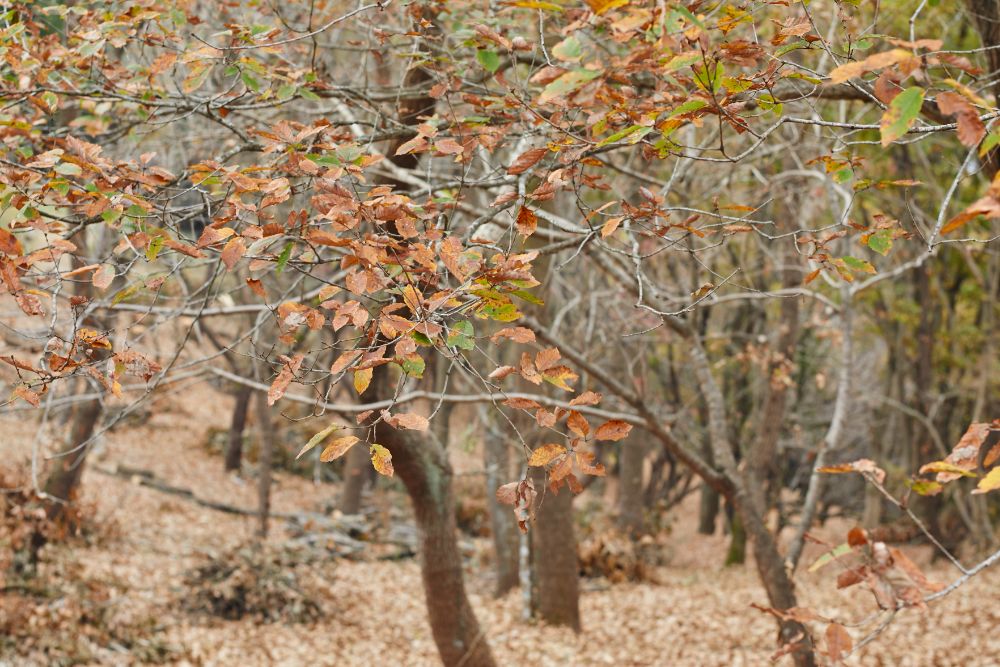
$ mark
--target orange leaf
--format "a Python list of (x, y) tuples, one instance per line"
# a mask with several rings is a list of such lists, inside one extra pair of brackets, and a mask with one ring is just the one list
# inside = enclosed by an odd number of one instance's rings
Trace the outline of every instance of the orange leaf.
[(551, 443), (542, 445), (533, 451), (528, 462), (528, 466), (538, 467), (543, 466), (549, 463), (566, 452), (566, 448), (558, 444)]
[(595, 435), (596, 440), (615, 441), (619, 441), (625, 438), (632, 429), (632, 425), (622, 420), (614, 419), (606, 422), (597, 428)]
[(320, 456), (320, 462), (329, 462), (341, 457), (355, 444), (359, 442), (359, 438), (352, 435), (348, 435), (336, 439), (329, 444), (323, 451)]

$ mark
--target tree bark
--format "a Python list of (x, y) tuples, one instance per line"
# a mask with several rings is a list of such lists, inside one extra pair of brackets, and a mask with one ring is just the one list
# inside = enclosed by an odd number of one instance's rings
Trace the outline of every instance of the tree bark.
[(645, 449), (641, 440), (637, 438), (630, 438), (623, 442), (620, 451), (620, 460), (619, 509), (618, 524), (620, 528), (634, 537), (643, 533), (644, 529), (643, 467), (645, 458)]
[(347, 453), (344, 469), (344, 485), (341, 496), (340, 511), (346, 514), (356, 514), (360, 512), (362, 503), (362, 496), (365, 483), (368, 479), (371, 466), (367, 452), (362, 447), (354, 447)]
[(60, 521), (63, 517), (68, 504), (74, 500), (80, 483), (89, 446), (81, 446), (91, 438), (102, 413), (102, 405), (99, 399), (84, 401), (77, 405), (73, 413), (70, 432), (66, 445), (55, 460), (55, 465), (48, 475), (43, 490), (45, 494), (54, 498), (46, 505), (46, 514), (51, 521)]
[(531, 526), (533, 591), (532, 599), (533, 615), (549, 624), (570, 627), (578, 633), (581, 629), (579, 602), (579, 566), (573, 526), (572, 493), (568, 488), (564, 488), (557, 494), (546, 488), (546, 476), (543, 468), (532, 468), (532, 480), (539, 493), (536, 502), (535, 523)]
[[(491, 667), (495, 665), (488, 643), (469, 602), (464, 584), (461, 557), (456, 536), (455, 502), (452, 486), (453, 472), (445, 451), (429, 438), (412, 431), (403, 431), (380, 425), (376, 440), (390, 451), (395, 472), (405, 485), (412, 503), (419, 532), (421, 570), (430, 624), (443, 664), (447, 667)], [(378, 392), (380, 400), (391, 397), (386, 369), (376, 369), (384, 378), (372, 381), (385, 389)], [(366, 451), (360, 443), (352, 449)]]
[(240, 471), (242, 461), (243, 437), (247, 420), (249, 405), (253, 392), (252, 387), (240, 385), (235, 394), (235, 401), (228, 436), (224, 467), (226, 471)]
[(276, 444), (276, 431), (267, 401), (267, 394), (260, 391), (257, 395), (258, 399), (260, 435), (258, 462), (258, 534), (262, 539), (267, 537), (269, 524), (271, 499), (270, 495), (271, 487), (273, 449)]
[(700, 487), (699, 518), (698, 533), (706, 535), (711, 535), (715, 533), (716, 526), (720, 505), (720, 498), (719, 493), (710, 486), (703, 482)]
[(519, 548), (520, 540), (514, 514), (509, 507), (498, 502), (496, 498), (496, 489), (508, 481), (510, 464), (508, 446), (499, 433), (488, 432), (485, 438), (484, 454), (486, 473), (486, 494), (490, 512), (495, 557), (496, 585), (494, 593), (496, 597), (502, 596), (519, 585)]

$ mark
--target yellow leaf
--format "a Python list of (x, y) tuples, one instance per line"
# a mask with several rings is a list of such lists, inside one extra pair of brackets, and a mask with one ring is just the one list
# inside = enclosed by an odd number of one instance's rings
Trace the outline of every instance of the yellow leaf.
[(370, 449), (372, 464), (376, 471), (383, 475), (391, 477), (395, 473), (391, 461), (392, 457), (388, 449), (381, 445), (377, 444), (371, 444)]
[(973, 493), (986, 493), (1000, 488), (1000, 466), (992, 468), (986, 476), (982, 478)]
[(373, 369), (370, 368), (359, 370), (354, 372), (354, 386), (358, 394), (363, 394), (370, 384), (373, 374)]

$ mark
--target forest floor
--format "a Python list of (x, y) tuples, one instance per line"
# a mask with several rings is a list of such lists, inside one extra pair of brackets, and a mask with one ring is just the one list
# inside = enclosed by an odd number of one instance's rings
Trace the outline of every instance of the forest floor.
[[(231, 550), (250, 543), (256, 526), (255, 518), (221, 513), (120, 477), (87, 470), (83, 492), (99, 530), (85, 543), (47, 547), (42, 573), (71, 583), (63, 598), (41, 610), (10, 586), (0, 600), (0, 624), (18, 628), (20, 639), (0, 654), (0, 665), (58, 664), (59, 652), (86, 657), (91, 664), (266, 665), (439, 665), (426, 617), (418, 564), (414, 558), (398, 560), (323, 558), (294, 566), (295, 584), (319, 605), (314, 621), (265, 623), (254, 617), (228, 621), (189, 609), (193, 592), (185, 578), (208, 557), (231, 558)], [(489, 540), (476, 538), (465, 576), (473, 604), (499, 665), (616, 665), (713, 666), (766, 665), (775, 649), (774, 621), (749, 605), (767, 603), (753, 565), (722, 567), (727, 537), (698, 535), (695, 530), (696, 496), (675, 511), (664, 564), (655, 571), (656, 582), (622, 583), (585, 579), (581, 603), (584, 632), (579, 634), (522, 620), (522, 597), (518, 592), (493, 600), (489, 567), (483, 563)], [(123, 466), (151, 471), (161, 480), (195, 490), (199, 496), (249, 508), (256, 506), (255, 483), (223, 472), (221, 458), (206, 449), (207, 430), (226, 426), (231, 399), (205, 386), (195, 386), (161, 400), (148, 417), (121, 425), (106, 436), (89, 466)], [(935, 666), (997, 665), (1000, 654), (1000, 604), (1000, 570), (989, 571), (925, 611), (904, 610), (879, 638), (847, 662), (852, 665)], [(803, 567), (797, 581), (802, 603), (827, 616), (858, 621), (873, 611), (871, 596), (856, 587), (838, 592), (830, 572), (807, 573)], [(272, 494), (275, 512), (311, 511), (338, 495), (335, 485), (317, 486), (304, 477), (278, 472)], [(5, 465), (27, 460), (39, 431), (32, 412), (0, 417), (0, 454)], [(925, 548), (906, 548), (935, 581), (950, 582), (956, 571), (940, 563), (929, 564)], [(374, 495), (377, 510), (405, 515), (405, 499), (397, 490)], [(270, 542), (275, 550), (287, 538), (285, 521), (274, 519)], [(840, 543), (849, 523), (825, 526), (821, 535)], [(99, 621), (107, 626), (100, 632), (81, 632), (80, 625)], [(820, 552), (815, 549), (805, 557), (806, 564)]]

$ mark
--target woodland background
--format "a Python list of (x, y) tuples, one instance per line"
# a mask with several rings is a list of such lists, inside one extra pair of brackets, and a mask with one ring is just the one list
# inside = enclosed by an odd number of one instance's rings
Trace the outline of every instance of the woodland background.
[(996, 331), (1000, 290), (997, 74), (1000, 70), (1000, 1), (733, 1), (257, 2), (46, 0), (0, 6), (0, 545), (0, 664), (400, 664), (490, 667), (495, 664), (692, 665), (994, 665), (995, 659), (1000, 465), (1000, 388)]

